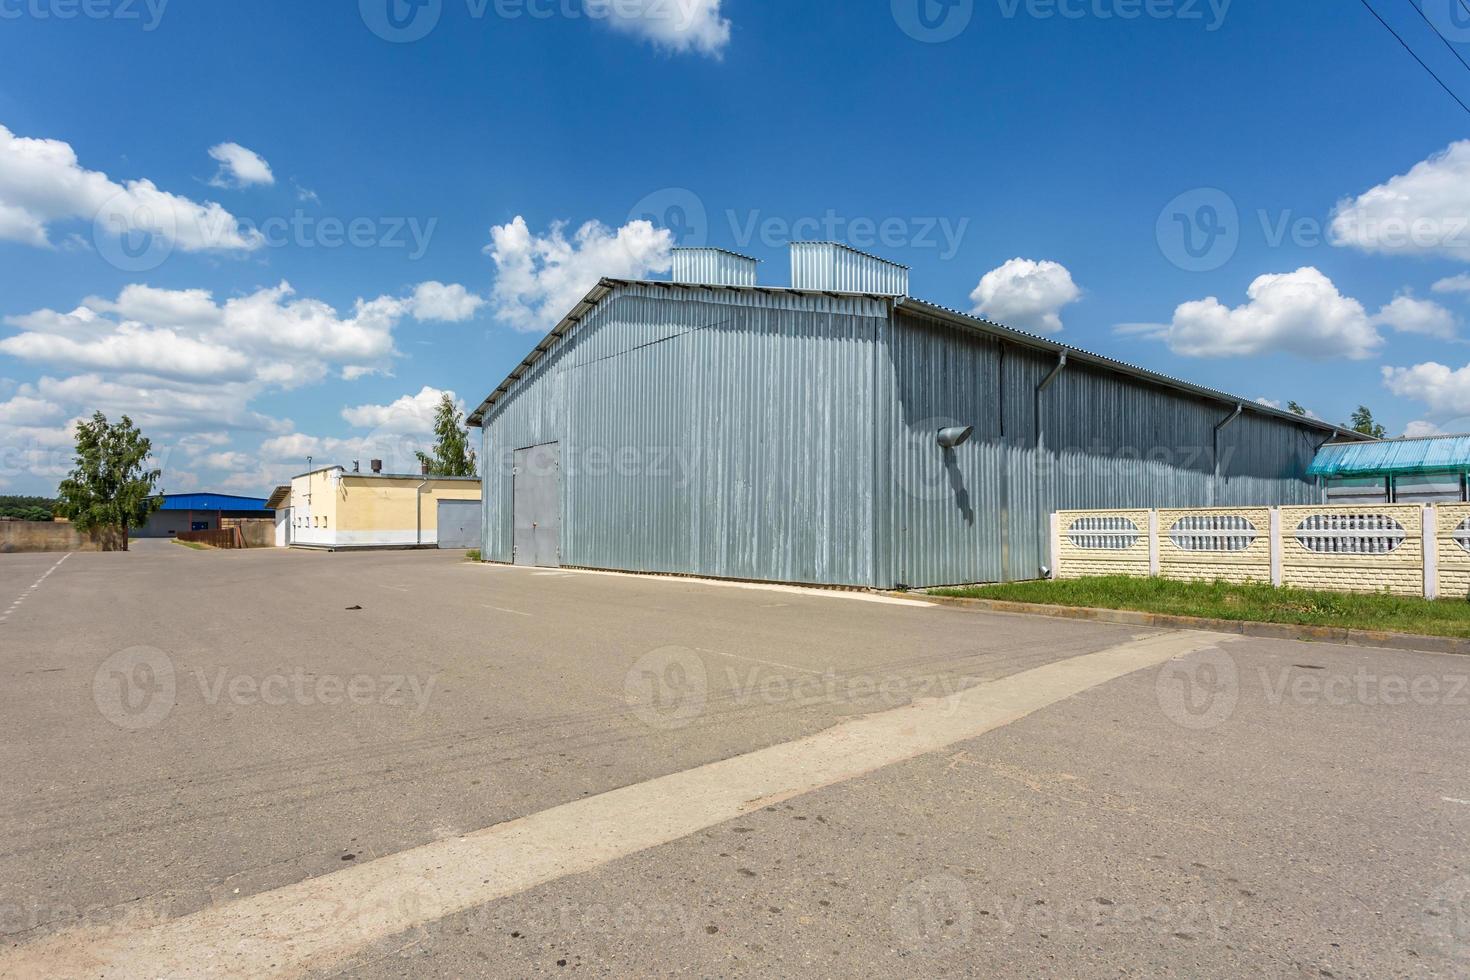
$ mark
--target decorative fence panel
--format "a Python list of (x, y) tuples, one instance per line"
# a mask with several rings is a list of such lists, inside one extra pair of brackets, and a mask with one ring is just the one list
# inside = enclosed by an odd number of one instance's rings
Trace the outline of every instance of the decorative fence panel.
[(1465, 599), (1470, 597), (1470, 505), (1458, 504), (1437, 507), (1437, 571), (1438, 593), (1439, 597)]
[(1063, 512), (1060, 526), (1054, 536), (1054, 548), (1059, 550), (1060, 558), (1053, 561), (1057, 576), (1071, 578), (1111, 575), (1148, 575), (1150, 567), (1150, 511), (1131, 511)]
[(1063, 578), (1109, 575), (1157, 576), (1180, 581), (1260, 582), (1311, 589), (1418, 596), (1470, 596), (1470, 505), (1439, 506), (1362, 503), (1334, 507), (1230, 508), (1141, 511), (1064, 511), (1053, 516), (1053, 576)]

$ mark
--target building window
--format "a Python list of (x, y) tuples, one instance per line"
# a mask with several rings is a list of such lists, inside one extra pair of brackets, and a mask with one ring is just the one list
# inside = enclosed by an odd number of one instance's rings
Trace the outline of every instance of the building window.
[(1077, 519), (1069, 530), (1069, 539), (1075, 548), (1091, 550), (1128, 550), (1136, 544), (1140, 536), (1139, 527), (1131, 520), (1124, 517), (1086, 517)]
[(1241, 552), (1249, 549), (1258, 536), (1258, 530), (1247, 518), (1236, 515), (1184, 516), (1172, 526), (1169, 537), (1174, 546), (1184, 551), (1195, 552)]
[(1301, 522), (1295, 533), (1298, 542), (1306, 549), (1321, 554), (1389, 554), (1401, 547), (1407, 536), (1405, 529), (1393, 518), (1383, 514), (1363, 513), (1343, 513), (1311, 516)]

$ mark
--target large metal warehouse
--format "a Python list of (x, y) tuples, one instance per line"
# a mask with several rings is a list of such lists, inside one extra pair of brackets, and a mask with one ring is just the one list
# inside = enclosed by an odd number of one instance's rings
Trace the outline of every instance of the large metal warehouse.
[(755, 260), (716, 249), (676, 249), (672, 282), (602, 279), (471, 416), (469, 424), (483, 428), (483, 556), (486, 561), (883, 588), (1030, 579), (1043, 575), (1049, 559), (1049, 516), (1055, 509), (1318, 503), (1324, 492), (1308, 469), (1319, 446), (1346, 433), (1335, 427), (1176, 380), (908, 297), (908, 269), (835, 243), (793, 244), (791, 287), (758, 285)]

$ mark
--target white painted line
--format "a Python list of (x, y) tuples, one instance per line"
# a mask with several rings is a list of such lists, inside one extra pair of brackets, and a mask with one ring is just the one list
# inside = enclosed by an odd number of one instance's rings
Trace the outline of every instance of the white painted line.
[(1232, 639), (1218, 634), (1175, 631), (1048, 665), (939, 698), (846, 721), (818, 734), (577, 801), (459, 837), (447, 839), (156, 924), (94, 925), (53, 935), (28, 945), (0, 949), (0, 976), (191, 977), (297, 976), (308, 971), (329, 971), (368, 944), (468, 909), (665, 844), (787, 799), (972, 739), (1111, 680)]
[(1463, 805), (1470, 805), (1470, 799), (1462, 799), (1446, 797), (1442, 797), (1443, 802), (1453, 803)]
[(63, 563), (70, 557), (71, 553), (67, 553), (53, 565), (15, 599), (3, 615), (0, 615), (0, 622), (6, 621), (16, 610), (26, 598), (38, 589), (57, 569)]
[(533, 614), (522, 611), (495, 606), (489, 605), (484, 605), (483, 608), (519, 616), (534, 618)]
[[(556, 572), (540, 571), (532, 573), (539, 576), (600, 575), (663, 582), (675, 585), (699, 585), (730, 588), (781, 592), (791, 594), (859, 601), (902, 606), (933, 608), (936, 603), (913, 599), (907, 599), (859, 591), (769, 583), (751, 582), (673, 575), (662, 575), (589, 569), (564, 569)], [(473, 566), (521, 570), (526, 570), (527, 566), (514, 566), (496, 563), (466, 563)]]
[(735, 654), (704, 648), (694, 647), (696, 651), (733, 659), (741, 660), (753, 663), (820, 676), (826, 672), (807, 668)]

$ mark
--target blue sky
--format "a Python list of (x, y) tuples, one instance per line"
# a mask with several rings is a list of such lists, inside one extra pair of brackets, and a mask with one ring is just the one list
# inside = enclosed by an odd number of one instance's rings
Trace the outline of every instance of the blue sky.
[[(476, 405), (599, 274), (661, 276), (671, 243), (710, 243), (761, 257), (764, 282), (787, 282), (786, 238), (834, 236), (909, 265), (914, 294), (1253, 399), (1296, 400), (1334, 422), (1366, 402), (1394, 433), (1470, 428), (1470, 349), (1461, 340), (1470, 303), (1470, 154), (1470, 119), (1359, 3), (1154, 0), (452, 0), (215, 4), (135, 0), (0, 0), (0, 492), (49, 492), (68, 466), (69, 421), (98, 407), (138, 418), (158, 446), (167, 488), (264, 492), (306, 464), (404, 453), (422, 436), (439, 390)], [(1407, 3), (1373, 2), (1468, 103), (1470, 75)], [(1470, 16), (1453, 0), (1423, 0), (1427, 12), (1470, 59)]]

